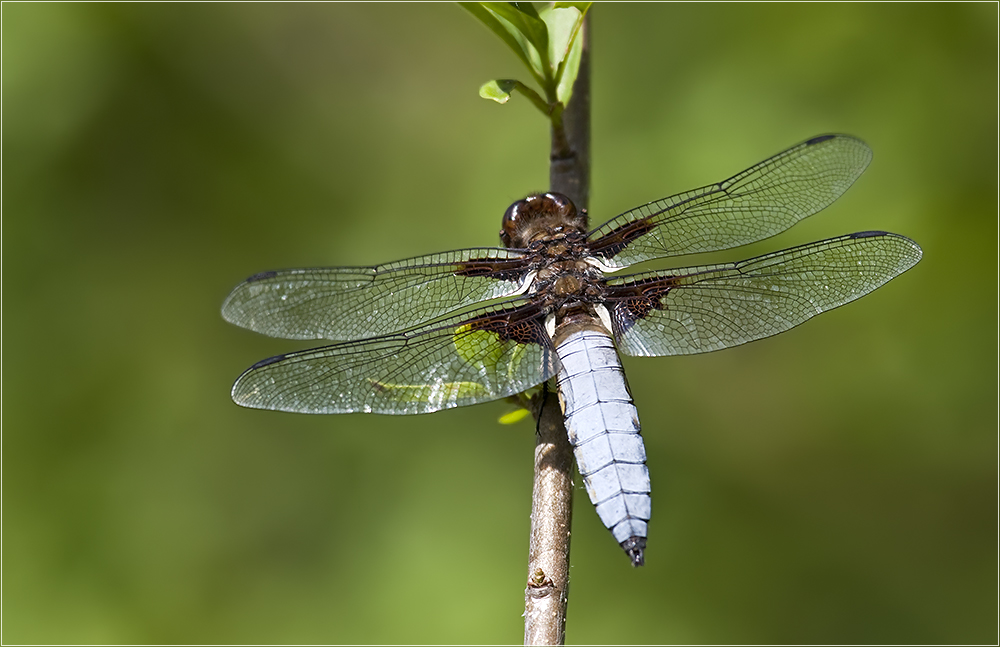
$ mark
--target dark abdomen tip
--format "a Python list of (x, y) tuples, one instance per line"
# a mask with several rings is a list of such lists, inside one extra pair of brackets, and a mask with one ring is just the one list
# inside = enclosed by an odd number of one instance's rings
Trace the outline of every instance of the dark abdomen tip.
[(633, 536), (621, 543), (621, 546), (629, 557), (634, 567), (644, 566), (644, 550), (646, 546), (646, 538)]

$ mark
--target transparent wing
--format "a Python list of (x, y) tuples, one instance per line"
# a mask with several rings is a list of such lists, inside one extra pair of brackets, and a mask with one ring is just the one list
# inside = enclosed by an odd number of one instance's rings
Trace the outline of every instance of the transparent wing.
[(871, 159), (871, 150), (861, 140), (845, 135), (824, 135), (801, 143), (760, 163), (724, 181), (643, 205), (620, 215), (591, 232), (589, 236), (593, 253), (614, 268), (623, 268), (633, 264), (658, 258), (726, 249), (754, 242), (780, 233), (804, 218), (823, 209), (844, 193), (866, 168)]
[(485, 310), (472, 317), (454, 317), (415, 330), (282, 355), (259, 362), (241, 375), (232, 388), (233, 401), (245, 407), (305, 413), (338, 413), (367, 412), (387, 414), (418, 414), (498, 399), (524, 391), (550, 378), (554, 372), (554, 355), (540, 319), (540, 311), (530, 304), (517, 308)]
[(446, 252), (373, 267), (321, 268), (284, 270), (264, 272), (249, 278), (234, 289), (222, 306), (223, 317), (231, 323), (269, 336), (291, 339), (350, 340), (384, 335), (417, 326), (482, 301), (517, 294), (529, 270), (522, 264), (520, 252), (495, 248), (482, 248)]
[(783, 332), (816, 315), (864, 296), (915, 265), (923, 255), (919, 246), (909, 238), (885, 232), (862, 232), (800, 246), (736, 263), (636, 274), (610, 280), (608, 305), (619, 350), (626, 355), (657, 356), (700, 353), (727, 348)]

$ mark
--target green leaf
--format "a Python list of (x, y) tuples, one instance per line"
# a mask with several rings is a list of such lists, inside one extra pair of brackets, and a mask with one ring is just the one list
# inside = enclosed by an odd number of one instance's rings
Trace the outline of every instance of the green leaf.
[[(490, 11), (484, 7), (483, 3), (471, 2), (459, 2), (460, 6), (465, 9), (503, 40), (514, 53), (529, 69), (538, 81), (541, 82), (541, 76), (532, 60), (528, 45), (523, 35), (519, 34), (508, 22), (502, 22)], [(539, 64), (536, 53), (535, 57)]]
[(541, 18), (546, 25), (549, 37), (549, 57), (552, 65), (558, 67), (567, 56), (573, 39), (576, 35), (583, 20), (583, 14), (575, 8), (552, 8), (542, 9)]
[[(384, 382), (368, 379), (369, 383), (379, 392), (382, 397), (404, 403), (417, 403), (426, 402), (431, 387), (426, 384), (401, 384)], [(455, 398), (478, 398), (487, 397), (489, 392), (483, 384), (470, 381), (462, 381), (460, 382), (445, 382), (433, 388), (449, 391)]]
[[(516, 38), (524, 39), (531, 47), (537, 57), (536, 64), (532, 66), (532, 70), (548, 95), (550, 91), (554, 93), (553, 70), (549, 61), (548, 30), (546, 25), (539, 17), (532, 6), (530, 13), (526, 10), (512, 4), (500, 2), (485, 2), (480, 4), (494, 14), (497, 18), (507, 22), (513, 29), (511, 35)], [(526, 54), (531, 58), (531, 52), (525, 47)]]
[(520, 408), (502, 415), (497, 421), (501, 424), (508, 425), (516, 423), (530, 415), (530, 411), (524, 408)]
[(534, 8), (534, 3), (530, 2), (510, 2), (506, 4), (510, 4), (520, 11), (529, 15), (536, 18), (539, 18), (539, 12)]
[(508, 102), (512, 89), (518, 89), (525, 93), (539, 109), (549, 116), (555, 115), (560, 108), (557, 104), (567, 105), (572, 95), (572, 89), (578, 73), (582, 47), (579, 36), (585, 15), (592, 3), (584, 2), (556, 3), (537, 12), (532, 3), (475, 2), (458, 3), (482, 22), (502, 39), (528, 67), (536, 81), (542, 86), (544, 98), (523, 85), (505, 85), (503, 80), (492, 81), (480, 87), (480, 96), (502, 103)]
[(498, 79), (485, 83), (480, 89), (479, 93), (481, 97), (496, 101), (501, 104), (506, 103), (515, 89), (525, 95), (544, 115), (548, 116), (552, 114), (553, 106), (549, 104), (536, 92), (530, 87), (515, 79)]
[(572, 95), (572, 89), (578, 74), (582, 45), (579, 35), (584, 22), (585, 14), (589, 7), (590, 3), (555, 3), (549, 8), (543, 9), (539, 14), (548, 27), (550, 48), (549, 57), (556, 69), (554, 80), (556, 84), (555, 96), (549, 99), (561, 103), (565, 108)]
[(480, 87), (479, 94), (482, 98), (493, 100), (501, 104), (506, 103), (510, 98), (511, 93), (518, 83), (517, 80), (503, 79), (491, 80)]
[(553, 8), (559, 9), (572, 7), (578, 9), (584, 16), (593, 3), (593, 2), (553, 2)]
[(484, 2), (480, 4), (496, 16), (505, 20), (523, 34), (539, 52), (548, 52), (548, 32), (546, 24), (539, 17), (533, 6), (529, 11), (520, 6), (505, 2)]
[(560, 64), (559, 71), (557, 77), (556, 100), (564, 106), (568, 105), (572, 95), (573, 86), (578, 75), (583, 43), (578, 30), (572, 40), (568, 54)]

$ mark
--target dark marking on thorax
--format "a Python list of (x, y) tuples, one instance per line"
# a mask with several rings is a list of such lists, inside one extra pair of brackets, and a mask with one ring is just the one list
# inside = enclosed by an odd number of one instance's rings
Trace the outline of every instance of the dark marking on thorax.
[(586, 260), (591, 255), (584, 236), (579, 231), (566, 234), (561, 234), (551, 239), (539, 239), (528, 249), (537, 274), (528, 294), (540, 305), (545, 313), (556, 313), (557, 324), (569, 309), (582, 304), (593, 304), (602, 300), (604, 293), (604, 277), (602, 272)]

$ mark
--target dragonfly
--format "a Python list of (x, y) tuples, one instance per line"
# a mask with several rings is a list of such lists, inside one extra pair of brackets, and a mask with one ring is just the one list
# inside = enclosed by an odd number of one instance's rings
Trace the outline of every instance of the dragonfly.
[(575, 461), (597, 514), (635, 567), (644, 564), (651, 509), (650, 480), (638, 415), (619, 356), (673, 356), (716, 351), (782, 333), (819, 314), (860, 298), (917, 264), (923, 252), (910, 238), (878, 230), (851, 233), (732, 263), (620, 273), (633, 265), (670, 257), (729, 249), (774, 236), (836, 201), (866, 169), (873, 154), (863, 140), (834, 133), (811, 138), (722, 181), (635, 207), (590, 230), (587, 212), (557, 192), (533, 194), (508, 206), (499, 233), (503, 246), (448, 251), (376, 266), (294, 269), (260, 272), (236, 286), (222, 306), (222, 316), (233, 324), (271, 337), (332, 342), (321, 347), (278, 355), (252, 365), (234, 382), (231, 399), (243, 407), (313, 414), (420, 414), (507, 398), (553, 380)]

